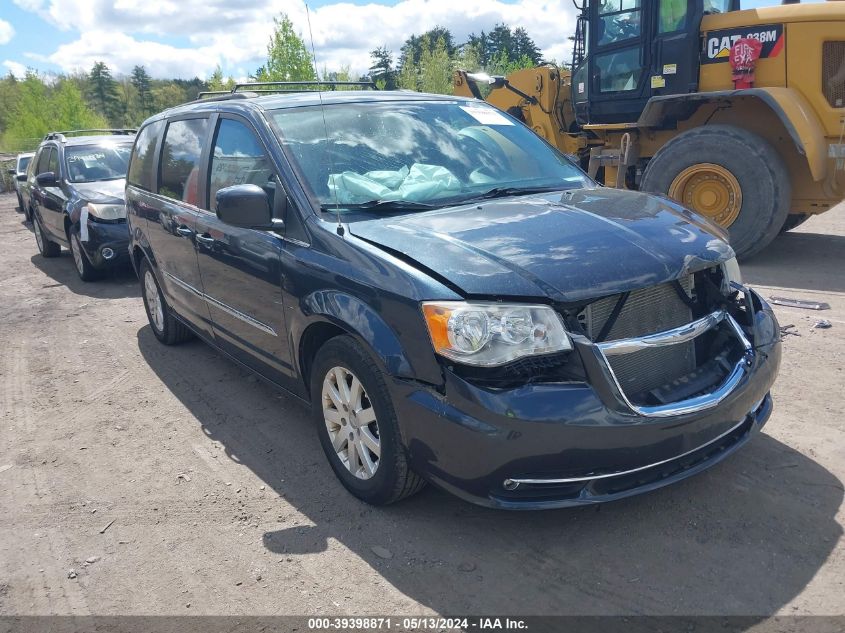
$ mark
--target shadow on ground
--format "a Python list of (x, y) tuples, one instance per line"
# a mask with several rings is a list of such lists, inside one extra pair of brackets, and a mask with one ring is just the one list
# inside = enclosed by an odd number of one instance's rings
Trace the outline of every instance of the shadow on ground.
[(845, 292), (845, 277), (842, 273), (845, 268), (845, 236), (841, 235), (802, 232), (789, 232), (776, 239), (758, 255), (741, 264), (744, 280), (750, 284), (800, 290), (804, 290)]
[(140, 297), (140, 289), (137, 277), (129, 264), (127, 266), (104, 271), (102, 278), (89, 282), (83, 282), (78, 276), (70, 251), (63, 249), (61, 255), (55, 258), (45, 258), (38, 253), (31, 257), (31, 263), (53, 280), (56, 284), (65, 286), (77, 295), (105, 299), (114, 299), (130, 297)]
[[(843, 499), (842, 483), (817, 463), (762, 433), (729, 460), (694, 478), (660, 491), (602, 506), (570, 510), (510, 514), (473, 506), (431, 487), (415, 497), (388, 508), (375, 509), (353, 499), (336, 480), (322, 452), (304, 404), (261, 383), (204, 344), (196, 342), (179, 347), (162, 347), (147, 326), (138, 331), (139, 350), (160, 379), (187, 407), (209, 437), (221, 443), (230, 459), (246, 466), (314, 524), (264, 533), (264, 547), (279, 554), (294, 555), (325, 551), (330, 538), (342, 543), (405, 595), (440, 613), (583, 614), (737, 614), (761, 616), (775, 613), (801, 591), (828, 558), (842, 532), (834, 517)], [(385, 560), (374, 553), (373, 546), (387, 548), (394, 556)]]

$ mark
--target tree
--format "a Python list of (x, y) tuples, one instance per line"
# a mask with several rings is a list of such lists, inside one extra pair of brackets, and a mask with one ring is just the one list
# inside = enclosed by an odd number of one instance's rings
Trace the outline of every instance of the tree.
[(121, 120), (123, 115), (123, 109), (117, 93), (117, 85), (113, 78), (107, 65), (103, 62), (96, 62), (89, 74), (91, 100), (96, 110), (107, 119), (112, 122), (117, 122)]
[(524, 58), (529, 58), (535, 67), (542, 62), (542, 55), (540, 50), (535, 43), (528, 35), (526, 30), (521, 26), (513, 30), (512, 43), (512, 47), (510, 51), (510, 56), (511, 60), (516, 60)]
[(391, 51), (386, 46), (382, 46), (371, 51), (372, 66), (369, 70), (369, 76), (381, 89), (392, 90), (396, 89), (397, 73), (393, 65), (393, 56)]
[(137, 96), (138, 110), (141, 118), (144, 119), (153, 114), (155, 105), (151, 89), (151, 79), (146, 71), (144, 66), (137, 65), (132, 69), (131, 82), (137, 92)]
[(421, 55), (419, 67), (420, 85), (420, 91), (441, 94), (452, 94), (452, 87), (451, 62), (445, 40), (441, 37), (432, 45), (428, 40), (428, 36), (425, 36), (425, 40)]
[(255, 76), (258, 81), (299, 81), (316, 80), (317, 76), (312, 59), (302, 38), (295, 30), (292, 22), (284, 12), (279, 18), (274, 18), (275, 29), (267, 48), (267, 63), (256, 71)]

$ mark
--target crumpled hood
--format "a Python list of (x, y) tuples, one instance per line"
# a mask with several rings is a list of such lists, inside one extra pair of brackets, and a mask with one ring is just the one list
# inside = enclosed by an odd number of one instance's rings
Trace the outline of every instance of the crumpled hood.
[(121, 204), (124, 202), (124, 193), (126, 181), (122, 179), (98, 181), (87, 183), (74, 183), (73, 186), (76, 190), (80, 198), (87, 202)]
[(348, 226), (352, 234), (411, 259), (471, 297), (546, 297), (559, 302), (579, 301), (666, 282), (734, 257), (721, 229), (666, 198), (634, 192), (600, 188), (501, 199), (402, 216), (355, 222)]

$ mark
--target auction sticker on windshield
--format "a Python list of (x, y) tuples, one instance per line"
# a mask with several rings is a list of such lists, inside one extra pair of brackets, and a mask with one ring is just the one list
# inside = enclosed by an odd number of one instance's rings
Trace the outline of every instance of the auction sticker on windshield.
[(459, 106), (477, 121), (483, 125), (513, 125), (513, 122), (501, 113), (493, 108), (488, 107), (468, 106)]

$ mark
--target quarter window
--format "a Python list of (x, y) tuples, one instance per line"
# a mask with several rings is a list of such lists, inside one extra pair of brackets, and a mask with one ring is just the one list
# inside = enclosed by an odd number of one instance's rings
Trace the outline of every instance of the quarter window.
[(221, 119), (216, 136), (211, 162), (209, 181), (209, 204), (211, 210), (216, 211), (216, 193), (221, 189), (229, 186), (241, 184), (253, 184), (263, 188), (267, 192), (272, 204), (276, 184), (273, 175), (273, 171), (261, 145), (252, 130), (242, 123), (231, 119)]
[(155, 179), (153, 168), (156, 144), (164, 123), (163, 121), (157, 121), (145, 127), (137, 137), (132, 153), (128, 176), (128, 182), (133, 185), (152, 192), (155, 188)]
[(159, 194), (196, 206), (199, 206), (199, 165), (206, 140), (208, 119), (190, 119), (171, 122), (168, 126), (162, 149), (160, 165), (160, 175)]

